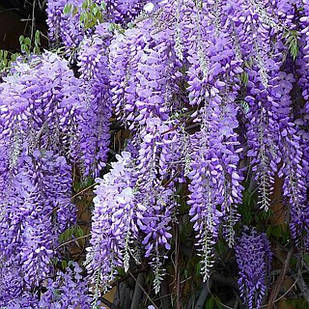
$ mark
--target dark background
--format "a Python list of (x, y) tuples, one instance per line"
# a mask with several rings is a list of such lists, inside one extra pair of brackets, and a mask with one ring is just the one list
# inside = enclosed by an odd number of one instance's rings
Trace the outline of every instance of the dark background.
[(43, 36), (47, 36), (46, 13), (46, 0), (0, 0), (0, 49), (8, 50), (11, 52), (16, 52), (20, 50), (19, 37), (23, 35), (31, 38), (31, 33), (35, 33), (35, 30), (40, 30), (42, 45), (45, 49), (47, 46), (47, 39)]

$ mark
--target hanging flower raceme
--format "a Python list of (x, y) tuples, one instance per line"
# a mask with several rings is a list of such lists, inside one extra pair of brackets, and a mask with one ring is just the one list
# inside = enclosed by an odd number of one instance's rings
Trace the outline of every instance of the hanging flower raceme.
[(302, 144), (301, 133), (298, 126), (295, 125), (291, 120), (291, 108), (292, 102), (290, 94), (293, 86), (294, 79), (293, 75), (282, 72), (278, 77), (278, 84), (276, 88), (277, 96), (281, 103), (274, 112), (277, 114), (280, 130), (279, 148), (282, 155), (282, 165), (279, 171), (278, 175), (284, 179), (283, 188), (283, 195), (287, 200), (290, 210), (290, 223), (291, 233), (296, 242), (300, 242), (303, 233), (309, 229), (309, 207), (307, 199), (306, 171), (308, 164), (304, 155)]
[(86, 94), (86, 103), (83, 107), (83, 112), (79, 114), (78, 123), (80, 130), (79, 140), (80, 148), (75, 150), (82, 153), (82, 163), (85, 175), (92, 173), (96, 176), (105, 164), (109, 147), (110, 135), (110, 123), (109, 119), (112, 113), (111, 104), (110, 81), (110, 73), (108, 67), (108, 57), (107, 55), (111, 38), (111, 33), (108, 29), (108, 24), (101, 24), (97, 27), (94, 35), (90, 38), (86, 38), (82, 43), (78, 58), (79, 71), (83, 82), (83, 88)]
[[(234, 241), (233, 225), (237, 222), (238, 218), (237, 212), (235, 206), (241, 202), (243, 186), (240, 184), (243, 179), (242, 173), (239, 169), (239, 152), (242, 151), (237, 135), (233, 130), (238, 126), (237, 115), (237, 108), (232, 103), (228, 104), (224, 107), (225, 111), (220, 111), (220, 107), (212, 102), (213, 106), (207, 106), (201, 110), (201, 130), (191, 137), (191, 143), (193, 151), (190, 157), (191, 164), (190, 167), (191, 171), (188, 175), (190, 182), (189, 189), (191, 193), (188, 203), (191, 207), (189, 212), (194, 223), (193, 229), (197, 232), (197, 243), (202, 259), (202, 272), (205, 280), (208, 279), (210, 270), (213, 264), (213, 246), (217, 240), (220, 228), (224, 223), (225, 227), (225, 235), (230, 246), (232, 246)], [(222, 114), (220, 118), (216, 115)]]
[(1, 252), (1, 261), (19, 266), (19, 275), (22, 279), (23, 286), (29, 288), (35, 286), (39, 286), (44, 278), (50, 274), (51, 270), (51, 260), (56, 254), (55, 249), (57, 245), (59, 235), (68, 227), (75, 223), (75, 209), (71, 202), (71, 186), (72, 179), (70, 166), (69, 168), (64, 157), (57, 156), (50, 152), (43, 153), (35, 149), (33, 155), (24, 157), (18, 172), (11, 180), (11, 186), (6, 188), (9, 193), (9, 198), (3, 213), (0, 226), (1, 232), (0, 244)]
[[(112, 163), (112, 170), (101, 179), (97, 179), (99, 184), (95, 192), (96, 196), (94, 200), (95, 206), (93, 217), (91, 246), (88, 250), (87, 260), (88, 270), (92, 276), (95, 285), (103, 284), (106, 289), (117, 273), (116, 268), (120, 266), (128, 270), (131, 257), (138, 263), (138, 258), (135, 253), (134, 243), (143, 236), (142, 244), (145, 249), (145, 257), (149, 259), (155, 275), (154, 284), (155, 290), (159, 291), (164, 271), (163, 265), (164, 257), (164, 251), (170, 249), (170, 232), (174, 206), (173, 197), (173, 188), (176, 175), (171, 163), (175, 156), (170, 150), (177, 141), (175, 134), (169, 125), (164, 124), (159, 118), (147, 119), (147, 127), (141, 133), (140, 138), (142, 142), (138, 146), (137, 151), (132, 146), (127, 149), (132, 151), (132, 156), (128, 151), (116, 156), (118, 162)], [(102, 230), (107, 232), (102, 234)]]
[[(299, 31), (295, 33), (298, 35), (297, 40), (297, 47), (299, 48), (297, 57), (295, 61), (296, 67), (297, 79), (297, 83), (301, 90), (301, 95), (303, 99), (303, 104), (298, 103), (293, 105), (293, 112), (295, 115), (296, 120), (294, 122), (298, 124), (299, 130), (299, 134), (301, 138), (301, 143), (303, 147), (303, 154), (306, 162), (309, 162), (309, 134), (308, 130), (309, 120), (309, 75), (308, 71), (309, 63), (309, 21), (308, 17), (309, 11), (309, 5), (306, 1), (302, 1), (297, 4), (299, 20)], [(306, 182), (309, 183), (309, 169), (308, 164), (304, 169), (306, 177)]]
[(92, 280), (95, 286), (95, 299), (99, 296), (99, 286), (103, 286), (103, 291), (108, 288), (111, 281), (117, 273), (116, 268), (125, 266), (127, 270), (131, 252), (130, 246), (132, 238), (137, 238), (138, 229), (137, 224), (137, 220), (141, 218), (144, 208), (139, 205), (134, 205), (134, 188), (136, 180), (133, 175), (133, 164), (130, 153), (124, 151), (121, 155), (117, 155), (117, 162), (112, 163), (112, 168), (110, 172), (104, 175), (103, 179), (97, 179), (98, 185), (95, 191), (96, 195), (94, 199), (94, 210), (92, 218), (92, 236), (88, 250), (87, 257), (87, 268), (92, 277)]
[(264, 296), (265, 296), (267, 289), (266, 281), (270, 271), (272, 256), (269, 242), (265, 234), (258, 233), (254, 228), (252, 229), (246, 228), (239, 239), (235, 248), (235, 253), (239, 271), (239, 278), (238, 282), (242, 299), (245, 304), (248, 305), (249, 309), (257, 308), (257, 309), (261, 308)]
[[(88, 292), (88, 285), (87, 281), (83, 280), (82, 271), (81, 267), (77, 263), (73, 263), (71, 267), (66, 268), (65, 272), (59, 271), (58, 272), (55, 279), (48, 279), (47, 284), (47, 290), (42, 296), (39, 302), (39, 308), (62, 309), (70, 308), (74, 308), (91, 309), (91, 298)], [(106, 307), (99, 307), (104, 309)]]
[[(104, 11), (100, 5), (104, 2), (100, 0), (90, 0), (92, 1), (84, 0), (49, 0), (47, 4), (47, 15), (48, 17), (47, 22), (49, 29), (49, 37), (52, 42), (56, 42), (64, 44), (68, 48), (76, 48), (82, 40), (85, 34), (91, 32), (88, 28), (87, 22), (85, 25), (86, 19), (90, 10), (95, 7), (103, 13)], [(93, 22), (96, 24), (96, 21)]]
[[(189, 189), (191, 193), (189, 201), (191, 219), (194, 223), (194, 229), (197, 234), (197, 244), (201, 258), (203, 279), (208, 280), (213, 261), (213, 248), (218, 238), (220, 228), (225, 225), (224, 233), (228, 240), (229, 245), (233, 246), (233, 226), (238, 219), (235, 207), (241, 200), (241, 192), (243, 188), (240, 183), (243, 178), (239, 169), (239, 154), (241, 150), (237, 135), (234, 131), (238, 126), (237, 113), (238, 108), (235, 103), (240, 87), (240, 80), (238, 75), (243, 72), (241, 67), (242, 62), (233, 48), (233, 40), (228, 31), (221, 30), (220, 25), (224, 23), (221, 4), (215, 8), (211, 2), (196, 5), (190, 2), (188, 6), (180, 5), (180, 12), (184, 17), (180, 23), (182, 40), (188, 44), (184, 44), (183, 57), (187, 57), (189, 92), (189, 101), (192, 106), (203, 106), (196, 115), (195, 122), (200, 123), (202, 129), (190, 137), (191, 146), (193, 150), (190, 157), (190, 171), (188, 175), (190, 182)], [(210, 8), (215, 9), (216, 14), (209, 14)], [(190, 9), (192, 14), (187, 14)]]
[(47, 13), (48, 17), (47, 22), (49, 29), (49, 36), (52, 42), (62, 43), (67, 48), (77, 48), (85, 36), (88, 37), (93, 34), (94, 27), (103, 22), (104, 21), (110, 23), (117, 23), (125, 26), (142, 12), (144, 7), (150, 1), (144, 0), (105, 0), (49, 0), (47, 6)]
[(5, 78), (1, 85), (0, 102), (0, 112), (1, 116), (0, 131), (0, 137), (1, 141), (5, 141), (6, 146), (9, 150), (10, 161), (15, 162), (19, 152), (24, 148), (29, 152), (36, 148), (52, 150), (64, 155), (69, 158), (77, 162), (78, 158), (71, 158), (71, 152), (76, 146), (76, 136), (75, 123), (77, 112), (83, 102), (83, 95), (80, 81), (74, 77), (73, 73), (68, 67), (66, 62), (56, 55), (48, 52), (39, 57), (33, 57), (28, 63), (18, 62), (12, 70), (12, 74)]
[[(243, 54), (247, 64), (246, 73), (248, 75), (247, 90), (247, 95), (244, 99), (249, 106), (249, 111), (246, 116), (248, 120), (247, 127), (247, 141), (249, 149), (247, 156), (251, 159), (251, 166), (258, 184), (259, 199), (258, 203), (261, 209), (268, 210), (270, 206), (270, 195), (272, 191), (275, 175), (278, 170), (278, 165), (281, 159), (280, 153), (278, 147), (280, 130), (277, 116), (274, 108), (280, 106), (280, 100), (277, 87), (280, 68), (284, 62), (284, 54), (288, 51), (281, 42), (274, 39), (283, 35), (283, 28), (276, 16), (271, 15), (273, 8), (269, 5), (261, 6), (258, 2), (252, 1), (247, 4), (251, 10), (248, 10), (246, 23), (248, 30), (256, 40), (242, 41), (242, 49), (246, 49), (249, 43), (249, 52)], [(281, 12), (278, 16), (284, 15), (281, 8)]]
[(113, 102), (118, 118), (130, 124), (132, 128), (138, 124), (143, 126), (148, 118), (159, 117), (163, 120), (167, 119), (175, 101), (173, 97), (178, 91), (178, 87), (177, 82), (182, 75), (178, 72), (179, 64), (176, 60), (172, 47), (173, 43), (171, 32), (167, 29), (157, 30), (153, 22), (147, 20), (138, 23), (137, 28), (129, 29), (122, 35), (120, 35), (112, 42), (110, 56), (111, 85), (112, 85)]
[[(309, 115), (309, 84), (308, 80), (309, 56), (309, 14), (309, 3), (305, 0), (301, 2), (299, 7), (300, 13), (300, 40), (299, 44), (300, 50), (300, 56), (297, 60), (298, 68), (298, 73), (300, 77), (299, 83), (302, 88), (302, 94), (305, 101), (305, 105), (304, 110), (305, 114)], [(308, 123), (308, 118), (307, 121)]]
[(70, 151), (74, 142), (74, 119), (81, 93), (79, 88), (80, 84), (67, 67), (67, 63), (52, 53), (46, 53), (39, 57), (33, 57), (26, 63), (19, 59), (1, 85), (0, 100), (0, 136), (3, 159), (1, 169), (1, 176), (7, 180), (2, 183), (3, 195), (1, 202), (1, 261), (19, 266), (24, 289), (35, 286), (39, 286), (52, 270), (51, 259), (55, 257), (58, 237), (63, 231), (75, 222), (75, 208), (71, 202), (71, 191), (72, 181), (71, 168), (67, 161), (73, 159)]
[(173, 219), (176, 214), (176, 204), (174, 199), (175, 189), (175, 185), (179, 171), (177, 171), (177, 161), (182, 158), (174, 151), (179, 145), (179, 133), (175, 129), (172, 123), (164, 122), (159, 118), (148, 118), (145, 127), (140, 134), (140, 140), (138, 141), (139, 149), (137, 160), (137, 167), (136, 200), (138, 204), (143, 205), (145, 210), (139, 224), (140, 230), (144, 233), (144, 238), (142, 242), (146, 250), (145, 257), (150, 258), (150, 263), (154, 273), (154, 281), (153, 283), (156, 294), (160, 289), (160, 285), (165, 271), (163, 264), (165, 257), (164, 252), (170, 249), (170, 240), (172, 236), (170, 232)]
[[(250, 78), (248, 84), (248, 94), (244, 100), (248, 103), (250, 109), (246, 116), (248, 120), (247, 129), (247, 137), (249, 149), (247, 156), (252, 158), (251, 165), (258, 183), (259, 197), (259, 206), (263, 209), (267, 211), (270, 205), (270, 196), (273, 186), (275, 173), (277, 172), (277, 165), (280, 161), (280, 158), (278, 148), (278, 122), (274, 119), (273, 115), (269, 110), (268, 92), (262, 84), (260, 75), (252, 70), (250, 73)], [(256, 85), (260, 85), (261, 90), (256, 90)]]

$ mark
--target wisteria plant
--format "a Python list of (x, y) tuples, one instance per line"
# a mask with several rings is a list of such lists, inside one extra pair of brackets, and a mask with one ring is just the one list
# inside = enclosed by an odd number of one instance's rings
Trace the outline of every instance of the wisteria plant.
[[(50, 46), (49, 51), (21, 52), (2, 73), (0, 91), (0, 308), (101, 308), (105, 305), (115, 308), (221, 308), (272, 308), (281, 297), (281, 288), (289, 285), (284, 295), (297, 300), (294, 305), (302, 309), (309, 300), (308, 282), (309, 254), (309, 0), (149, 0), (49, 0), (46, 7)], [(105, 292), (117, 288), (114, 305), (105, 299)]]

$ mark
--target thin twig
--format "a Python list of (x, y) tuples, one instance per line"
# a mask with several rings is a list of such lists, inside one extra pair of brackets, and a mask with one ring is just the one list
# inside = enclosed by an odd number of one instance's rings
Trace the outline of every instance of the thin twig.
[(91, 185), (80, 191), (71, 197), (72, 200), (81, 194), (95, 186), (97, 183), (95, 183)]
[(87, 238), (91, 236), (90, 232), (89, 234), (84, 235), (70, 240), (62, 243), (55, 249), (58, 249), (71, 243), (75, 242), (75, 241)]
[(175, 228), (175, 268), (175, 274), (176, 292), (176, 307), (177, 309), (181, 309), (180, 296), (180, 280), (179, 261), (179, 233), (178, 226), (176, 223)]
[(130, 275), (140, 287), (143, 292), (151, 303), (156, 309), (158, 309), (158, 308), (151, 298), (142, 286), (138, 283), (136, 279), (130, 271), (128, 271)]
[(35, 22), (35, 12), (36, 0), (33, 0), (32, 9), (32, 18), (31, 33), (31, 43), (33, 39), (34, 30)]
[(286, 258), (281, 274), (278, 278), (276, 282), (275, 286), (271, 293), (267, 307), (267, 309), (272, 309), (274, 305), (274, 302), (280, 290), (280, 288), (284, 280), (288, 267), (294, 248), (292, 247), (289, 251)]
[[(72, 200), (81, 194), (95, 186), (98, 183), (95, 183), (91, 185), (82, 190), (71, 197), (71, 201)], [(58, 206), (54, 207), (49, 215), (52, 213), (54, 213), (60, 206), (59, 204)]]
[(139, 273), (137, 277), (136, 283), (134, 291), (133, 296), (130, 307), (130, 309), (134, 309), (138, 308), (138, 304), (140, 303), (142, 296), (142, 291), (140, 287), (141, 286), (143, 285), (144, 281), (144, 277), (143, 273)]
[(283, 298), (294, 288), (298, 281), (298, 280), (297, 278), (294, 282), (286, 292), (274, 301), (274, 303), (275, 303), (282, 299)]

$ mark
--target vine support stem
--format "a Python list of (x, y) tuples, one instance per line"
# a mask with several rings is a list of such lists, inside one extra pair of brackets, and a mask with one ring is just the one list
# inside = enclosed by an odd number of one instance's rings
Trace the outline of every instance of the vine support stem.
[(267, 309), (272, 309), (274, 306), (275, 300), (280, 290), (280, 288), (284, 280), (292, 254), (294, 250), (293, 246), (288, 252), (285, 262), (283, 266), (281, 274), (278, 278), (272, 291), (270, 295), (269, 301), (267, 307)]

